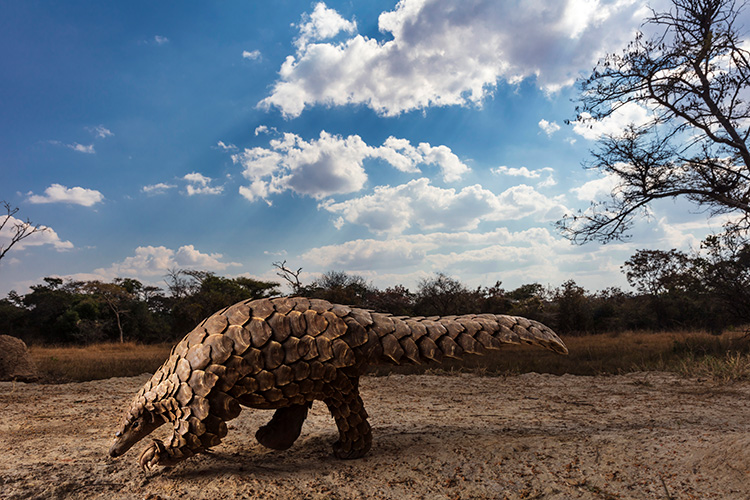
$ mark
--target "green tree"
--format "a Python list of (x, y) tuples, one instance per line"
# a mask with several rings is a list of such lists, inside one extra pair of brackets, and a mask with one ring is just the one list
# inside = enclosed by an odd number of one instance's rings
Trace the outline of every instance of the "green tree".
[(370, 296), (376, 289), (367, 282), (365, 278), (359, 275), (351, 274), (341, 271), (327, 271), (320, 277), (315, 280), (308, 287), (304, 287), (299, 291), (308, 297), (320, 298), (335, 303), (339, 303), (348, 305), (363, 306), (367, 304)]
[(642, 294), (655, 296), (662, 295), (670, 291), (685, 290), (690, 287), (692, 266), (690, 257), (683, 252), (673, 249), (668, 251), (639, 249), (621, 267), (629, 284)]
[(710, 235), (702, 243), (702, 252), (700, 257), (695, 260), (695, 265), (698, 271), (702, 285), (710, 296), (714, 298), (722, 310), (729, 316), (723, 323), (745, 323), (750, 321), (750, 244), (735, 233), (730, 232), (717, 235)]
[(169, 289), (172, 293), (170, 309), (173, 323), (173, 331), (178, 334), (191, 330), (202, 320), (217, 311), (243, 300), (250, 300), (280, 295), (278, 283), (261, 281), (245, 277), (229, 278), (217, 276), (213, 272), (192, 270), (177, 270), (169, 273), (167, 284)]
[(393, 287), (388, 287), (384, 290), (375, 290), (368, 296), (367, 307), (377, 311), (390, 313), (397, 316), (414, 316), (415, 295), (402, 285), (397, 285)]
[(104, 283), (96, 280), (85, 283), (82, 287), (83, 292), (91, 294), (104, 302), (115, 318), (120, 343), (124, 343), (124, 333), (122, 321), (123, 315), (128, 314), (136, 297), (134, 293), (135, 289), (141, 287), (140, 282), (131, 279), (125, 280), (118, 278), (112, 283)]
[(574, 280), (568, 280), (561, 285), (555, 292), (554, 299), (557, 307), (556, 322), (556, 328), (559, 333), (574, 333), (578, 334), (589, 333), (594, 329), (592, 305), (585, 289), (577, 285)]
[(477, 305), (480, 295), (477, 291), (470, 290), (461, 282), (442, 273), (437, 273), (430, 278), (420, 280), (416, 294), (415, 312), (420, 315), (429, 316), (435, 315), (440, 316), (471, 313), (477, 312)]

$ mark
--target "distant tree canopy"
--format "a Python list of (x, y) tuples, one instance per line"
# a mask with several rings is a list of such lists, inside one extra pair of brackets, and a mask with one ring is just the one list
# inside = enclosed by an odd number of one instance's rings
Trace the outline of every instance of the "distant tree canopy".
[(653, 114), (643, 123), (632, 123), (622, 132), (601, 136), (590, 166), (615, 180), (616, 184), (609, 201), (594, 204), (587, 211), (564, 217), (558, 224), (563, 234), (577, 243), (595, 240), (606, 242), (625, 236), (634, 219), (645, 211), (652, 201), (665, 198), (685, 197), (712, 214), (734, 214), (732, 230), (746, 232), (750, 227), (750, 153), (747, 142), (750, 131), (750, 55), (736, 18), (746, 4), (728, 0), (672, 0), (673, 8), (667, 12), (654, 12), (645, 23), (659, 32), (649, 40), (641, 33), (621, 52), (610, 54), (599, 62), (591, 75), (580, 83), (582, 105), (578, 109), (577, 123), (584, 125), (612, 116), (625, 106), (637, 105)]
[(140, 281), (130, 278), (116, 278), (110, 284), (99, 281), (68, 281), (54, 277), (44, 278), (44, 284), (34, 285), (31, 292), (23, 296), (13, 292), (0, 301), (0, 332), (20, 337), (29, 342), (62, 343), (85, 343), (99, 341), (114, 341), (135, 340), (145, 342), (172, 341), (193, 329), (201, 320), (219, 310), (238, 301), (279, 295), (278, 284), (243, 277), (225, 278), (206, 271), (172, 270), (167, 277), (168, 295), (157, 287), (143, 285)]

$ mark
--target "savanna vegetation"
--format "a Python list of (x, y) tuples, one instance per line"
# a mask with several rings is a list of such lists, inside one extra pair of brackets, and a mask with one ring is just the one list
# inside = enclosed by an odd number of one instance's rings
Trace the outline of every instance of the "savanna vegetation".
[[(733, 233), (707, 237), (700, 252), (689, 254), (675, 250), (639, 250), (621, 266), (633, 291), (614, 288), (590, 292), (571, 279), (554, 288), (531, 282), (509, 290), (497, 282), (491, 286), (471, 287), (441, 272), (422, 280), (413, 291), (401, 285), (378, 288), (361, 276), (335, 271), (328, 271), (309, 284), (299, 283), (299, 270), (293, 271), (284, 263), (275, 263), (279, 275), (289, 286), (294, 294), (357, 306), (398, 315), (425, 316), (488, 312), (523, 316), (544, 322), (564, 336), (574, 336), (633, 331), (701, 330), (714, 334), (729, 330), (739, 331), (750, 322), (750, 245), (739, 241)], [(244, 277), (222, 277), (206, 271), (172, 270), (165, 276), (165, 288), (147, 285), (131, 278), (116, 278), (111, 282), (66, 280), (49, 276), (23, 296), (11, 291), (0, 303), (0, 331), (21, 338), (29, 344), (88, 344), (98, 342), (136, 342), (150, 344), (178, 340), (199, 322), (214, 312), (239, 301), (282, 295), (281, 284)]]
[[(563, 336), (572, 353), (567, 358), (514, 346), (486, 357), (473, 357), (466, 362), (445, 364), (444, 370), (476, 370), (486, 373), (515, 373), (533, 371), (549, 373), (593, 374), (658, 369), (729, 379), (750, 377), (750, 305), (750, 245), (739, 240), (734, 232), (706, 238), (700, 251), (690, 254), (674, 250), (638, 250), (621, 267), (633, 291), (610, 288), (590, 293), (571, 279), (554, 288), (531, 282), (509, 290), (500, 284), (473, 288), (441, 272), (421, 281), (415, 291), (400, 285), (378, 288), (361, 276), (330, 270), (307, 285), (299, 282), (300, 269), (292, 270), (285, 262), (275, 263), (280, 278), (295, 294), (402, 315), (425, 316), (486, 312), (526, 316), (546, 323)], [(154, 371), (166, 357), (172, 344), (208, 315), (241, 300), (282, 295), (282, 284), (243, 277), (230, 278), (203, 271), (174, 269), (164, 277), (165, 287), (148, 286), (133, 278), (118, 278), (110, 282), (65, 280), (50, 276), (24, 296), (13, 292), (0, 301), (0, 331), (22, 338), (31, 346), (33, 356), (47, 380), (84, 380)], [(377, 372), (422, 370), (426, 367), (380, 367)]]

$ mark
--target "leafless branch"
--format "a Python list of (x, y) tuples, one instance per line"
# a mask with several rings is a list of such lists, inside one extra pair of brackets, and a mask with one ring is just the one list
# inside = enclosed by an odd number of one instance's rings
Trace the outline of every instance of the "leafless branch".
[[(0, 222), (0, 233), (7, 228), (10, 233), (10, 241), (5, 245), (0, 245), (0, 261), (5, 256), (12, 247), (24, 239), (29, 237), (34, 234), (44, 232), (49, 230), (49, 228), (36, 224), (31, 223), (28, 219), (24, 222), (18, 221), (14, 216), (20, 209), (12, 206), (6, 201), (1, 201), (6, 211), (6, 214)], [(14, 218), (14, 222), (9, 225), (11, 217)]]

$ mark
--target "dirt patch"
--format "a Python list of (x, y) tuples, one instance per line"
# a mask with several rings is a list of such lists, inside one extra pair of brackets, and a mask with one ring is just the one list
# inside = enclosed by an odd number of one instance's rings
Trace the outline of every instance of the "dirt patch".
[[(229, 424), (230, 433), (211, 455), (200, 455), (172, 468), (144, 474), (135, 463), (144, 442), (119, 459), (108, 458), (107, 451), (116, 422), (135, 391), (149, 378), (145, 376), (61, 385), (0, 383), (0, 499), (51, 498), (250, 499), (307, 499), (418, 498), (441, 499), (750, 499), (750, 382), (719, 386), (709, 381), (683, 379), (670, 374), (649, 372), (607, 377), (559, 376), (531, 374), (511, 377), (400, 375), (363, 378), (361, 389), (374, 431), (373, 450), (363, 459), (342, 462), (331, 455), (330, 446), (337, 436), (335, 426), (322, 403), (316, 403), (297, 443), (289, 451), (275, 452), (259, 446), (252, 435), (271, 416), (271, 412), (246, 409)], [(162, 428), (155, 437), (165, 437), (167, 429)]]

